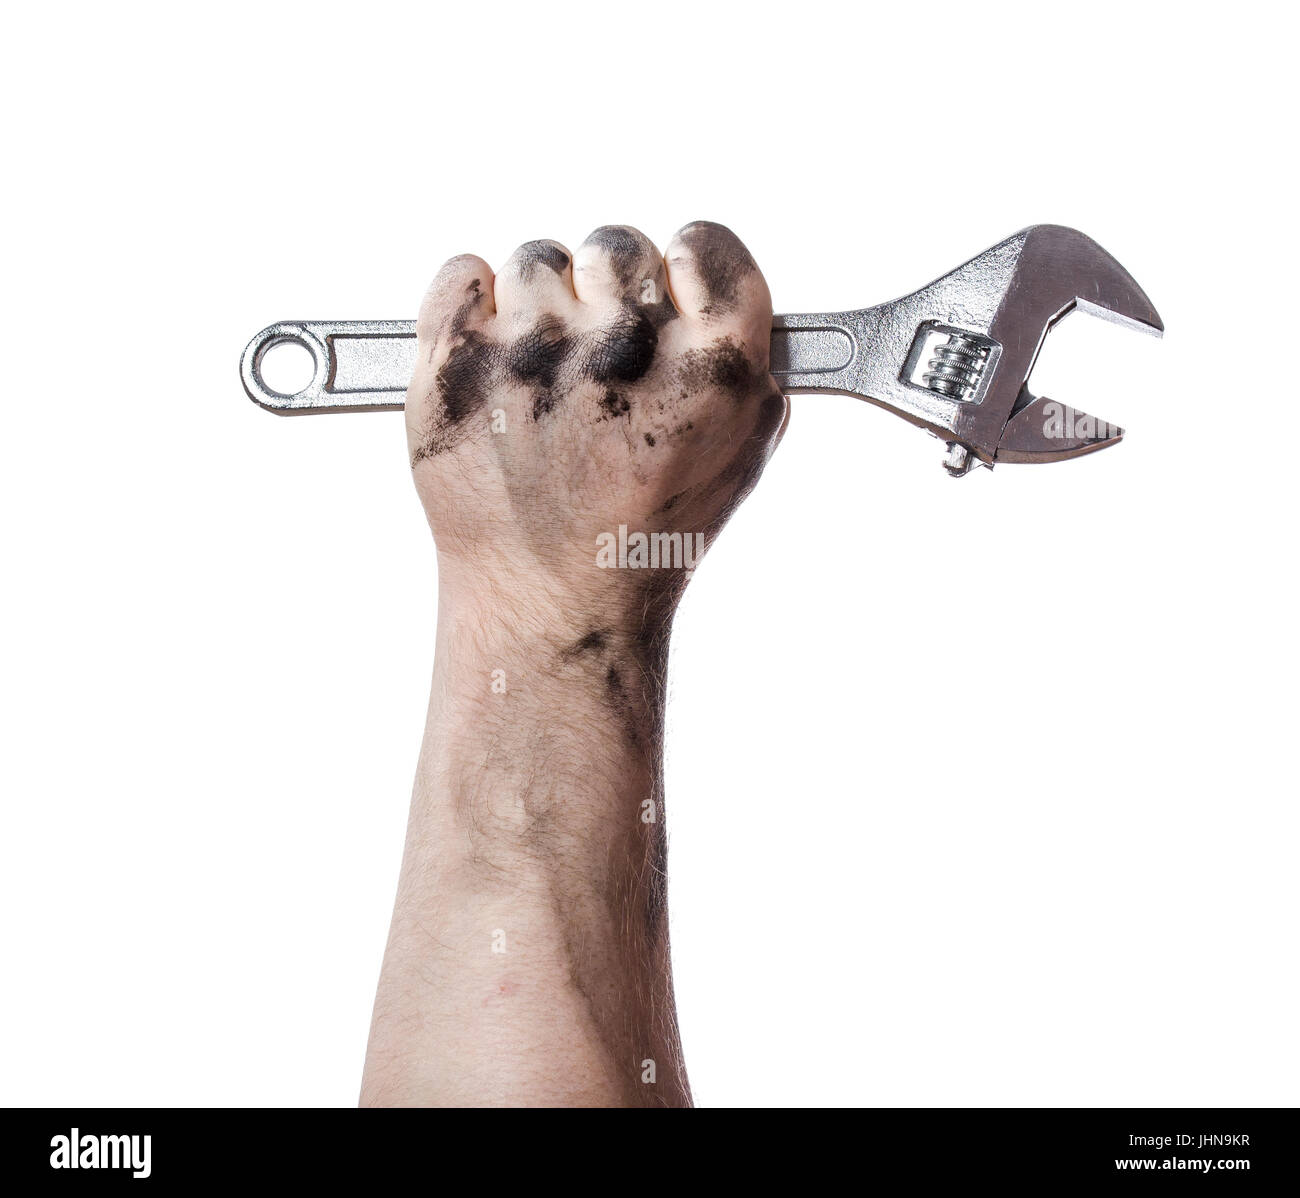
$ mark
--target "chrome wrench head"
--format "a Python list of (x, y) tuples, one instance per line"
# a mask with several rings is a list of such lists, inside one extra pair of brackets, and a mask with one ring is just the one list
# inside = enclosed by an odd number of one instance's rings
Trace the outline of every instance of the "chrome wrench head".
[(1076, 307), (1157, 334), (1164, 328), (1153, 306), (1126, 270), (1092, 239), (1063, 226), (1041, 225), (1027, 228), (910, 295), (876, 307), (849, 312), (778, 316), (773, 324), (773, 371), (787, 391), (834, 391), (866, 398), (933, 432), (950, 444), (945, 466), (959, 476), (978, 463), (1060, 461), (1117, 443), (1123, 431), (1029, 392), (1026, 384), (1048, 330)]
[(1120, 263), (1093, 240), (1073, 229), (1042, 224), (1016, 234), (1021, 244), (1014, 271), (988, 333), (1001, 347), (997, 373), (980, 407), (963, 409), (954, 429), (957, 439), (977, 450), (993, 448), (990, 461), (1040, 462), (1065, 460), (1117, 443), (1124, 431), (1045, 398), (1034, 396), (1028, 389), (1028, 378), (1048, 331), (1075, 308), (1157, 335), (1163, 333), (1163, 323), (1147, 296)]

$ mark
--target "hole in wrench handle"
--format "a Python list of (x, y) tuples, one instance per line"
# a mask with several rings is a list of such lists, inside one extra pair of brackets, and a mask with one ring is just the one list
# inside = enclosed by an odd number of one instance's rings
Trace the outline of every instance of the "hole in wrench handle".
[[(415, 321), (291, 321), (274, 324), (260, 331), (247, 345), (241, 359), (241, 381), (251, 400), (278, 414), (396, 410), (404, 408), (405, 391), (414, 369), (416, 349)], [(303, 345), (312, 355), (316, 367), (311, 384), (294, 395), (279, 394), (267, 386), (261, 374), (262, 358), (272, 346), (287, 341)]]

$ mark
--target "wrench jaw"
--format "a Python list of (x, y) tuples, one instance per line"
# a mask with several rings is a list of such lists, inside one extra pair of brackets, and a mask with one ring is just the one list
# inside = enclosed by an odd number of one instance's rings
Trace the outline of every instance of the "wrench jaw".
[(1006, 423), (995, 457), (995, 462), (1040, 463), (1062, 461), (1085, 455), (1116, 444), (1123, 438), (1124, 429), (1045, 397), (1034, 397), (1026, 390), (1023, 394), (1026, 401)]
[(1026, 385), (1048, 331), (1075, 308), (1159, 337), (1165, 328), (1153, 305), (1129, 273), (1097, 243), (1076, 230), (1056, 225), (1032, 226), (1015, 236), (1022, 244), (1016, 265), (988, 332), (1003, 347), (997, 371), (980, 404), (965, 407), (953, 423), (957, 443), (971, 447), (972, 455), (990, 467), (997, 462), (1039, 463), (1069, 460), (1119, 443), (1124, 429), (1047, 398), (1033, 395)]
[[(1054, 225), (1040, 225), (1027, 228), (1024, 249), (1017, 266), (1015, 287), (1025, 289), (1040, 308), (1046, 329), (1073, 307), (1159, 337), (1164, 332), (1164, 324), (1147, 296), (1128, 271), (1097, 242), (1075, 229)], [(1054, 318), (1047, 311), (1059, 298), (1067, 301)]]

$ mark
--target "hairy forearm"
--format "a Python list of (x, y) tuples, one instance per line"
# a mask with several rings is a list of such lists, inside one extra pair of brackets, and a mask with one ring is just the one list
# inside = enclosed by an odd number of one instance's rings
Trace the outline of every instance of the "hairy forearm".
[(661, 781), (663, 688), (669, 618), (650, 604), (596, 606), (594, 618), (498, 598), (462, 603), (443, 592), (428, 721), (414, 789), (399, 890), (375, 1010), (361, 1099), (368, 1103), (678, 1105), (688, 1101), (672, 999), (664, 894), (664, 818)]

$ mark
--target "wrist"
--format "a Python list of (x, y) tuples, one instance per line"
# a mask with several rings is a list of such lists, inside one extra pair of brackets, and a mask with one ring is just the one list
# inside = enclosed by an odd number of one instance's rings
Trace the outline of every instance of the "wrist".
[(551, 600), (544, 603), (482, 587), (470, 592), (443, 587), (440, 594), (437, 645), (428, 730), (414, 797), (419, 818), (448, 853), (491, 861), (505, 869), (532, 873), (546, 862), (566, 871), (599, 875), (615, 844), (630, 834), (640, 843), (646, 802), (657, 805), (650, 818), (662, 818), (659, 805), (666, 660), (671, 619), (630, 619), (620, 608), (604, 623)]
[(656, 762), (665, 697), (670, 618), (635, 617), (622, 610), (577, 615), (572, 608), (490, 598), (480, 592), (471, 597), (440, 595), (430, 728), (438, 727), (445, 752), (488, 738), (504, 752), (512, 746), (535, 750), (539, 741), (567, 742), (566, 757), (584, 765), (602, 758), (622, 762), (630, 755)]
[(645, 663), (665, 646), (687, 577), (680, 572), (606, 570), (600, 569), (550, 571), (535, 562), (522, 567), (478, 555), (471, 559), (439, 551), (438, 644), (461, 655), (511, 656), (525, 659), (532, 669), (544, 672), (582, 656), (581, 650), (608, 646)]

